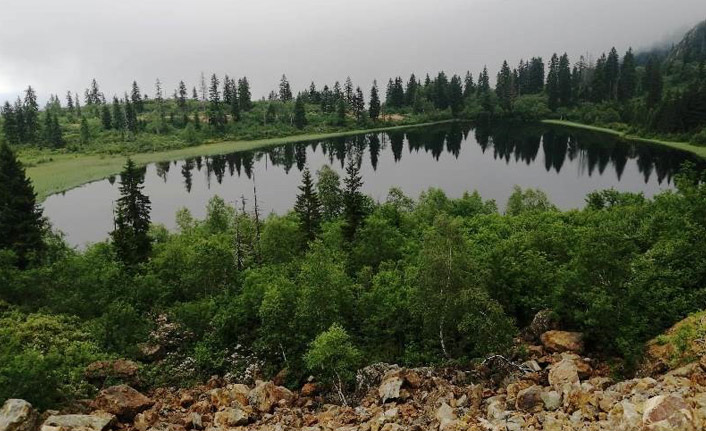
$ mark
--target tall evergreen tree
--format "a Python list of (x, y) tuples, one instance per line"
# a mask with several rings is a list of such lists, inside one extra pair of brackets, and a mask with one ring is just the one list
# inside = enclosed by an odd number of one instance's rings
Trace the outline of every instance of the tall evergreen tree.
[(69, 90), (66, 95), (67, 107), (67, 111), (70, 116), (73, 117), (75, 113), (75, 106), (74, 106), (72, 93)]
[(209, 123), (217, 133), (223, 133), (225, 130), (225, 115), (221, 101), (219, 87), (220, 83), (219, 80), (214, 73), (211, 78), (211, 83), (209, 89), (209, 107), (208, 111)]
[(418, 93), (419, 84), (415, 75), (416, 74), (411, 74), (409, 79), (407, 83), (404, 95), (405, 99), (405, 104), (409, 106), (413, 105)]
[(457, 116), (463, 109), (463, 91), (461, 78), (457, 75), (453, 75), (449, 83), (448, 88), (448, 99), (450, 108), (453, 116)]
[(358, 121), (362, 120), (365, 108), (365, 104), (364, 97), (363, 93), (360, 87), (357, 87), (353, 96), (352, 105), (353, 113)]
[(279, 97), (281, 101), (286, 102), (291, 101), (293, 97), (290, 84), (287, 78), (283, 73), (279, 86)]
[(343, 215), (345, 220), (344, 235), (350, 241), (352, 241), (365, 215), (365, 197), (361, 191), (363, 183), (360, 173), (356, 157), (351, 157), (347, 165), (346, 170), (347, 175), (344, 179), (344, 188), (342, 193), (343, 209)]
[(487, 67), (484, 67), (482, 71), (479, 75), (477, 88), (478, 96), (482, 96), (490, 91), (490, 85), (489, 76), (488, 72)]
[(133, 81), (132, 85), (131, 94), (130, 98), (136, 112), (140, 113), (144, 112), (144, 102), (141, 93), (140, 89), (136, 81)]
[(135, 106), (131, 101), (126, 92), (124, 96), (125, 104), (125, 110), (124, 108), (126, 125), (125, 126), (128, 131), (134, 135), (138, 133), (139, 124), (136, 111)]
[(240, 110), (248, 112), (252, 107), (250, 87), (249, 83), (246, 77), (244, 77), (238, 80), (238, 96), (239, 106)]
[(609, 53), (604, 67), (605, 83), (607, 92), (605, 97), (610, 100), (614, 100), (617, 96), (618, 82), (620, 70), (620, 63), (619, 56), (616, 49), (613, 47)]
[(506, 60), (504, 61), (500, 70), (497, 76), (496, 85), (496, 93), (500, 106), (507, 112), (511, 112), (514, 98), (514, 87), (512, 73)]
[(112, 125), (114, 129), (119, 131), (123, 133), (126, 127), (126, 121), (123, 109), (120, 102), (117, 97), (114, 96), (113, 100), (112, 109)]
[(343, 95), (346, 103), (350, 109), (354, 109), (354, 86), (349, 75), (345, 81), (343, 89)]
[(87, 120), (85, 116), (81, 116), (80, 125), (80, 142), (82, 145), (86, 145), (90, 142), (90, 138), (91, 138), (89, 126)]
[(186, 109), (187, 105), (187, 100), (188, 94), (186, 86), (184, 82), (180, 80), (178, 87), (178, 91), (177, 104), (179, 108), (183, 111)]
[(149, 198), (143, 194), (144, 170), (138, 168), (132, 160), (128, 159), (120, 176), (120, 197), (117, 202), (115, 217), (115, 228), (111, 235), (116, 252), (120, 260), (128, 266), (132, 266), (144, 262), (148, 259), (151, 249), (151, 241), (148, 235), (150, 220), (151, 203)]
[(63, 147), (65, 143), (63, 137), (63, 136), (58, 120), (58, 116), (51, 110), (45, 110), (44, 131), (44, 139), (46, 143), (51, 147), (55, 148), (59, 148)]
[(449, 82), (446, 74), (442, 70), (437, 76), (434, 82), (433, 102), (436, 108), (442, 110), (449, 108), (449, 99), (448, 88)]
[(21, 143), (22, 137), (20, 136), (20, 132), (18, 124), (18, 117), (13, 107), (6, 101), (2, 109), (3, 127), (3, 133), (5, 142), (12, 145), (17, 145)]
[(473, 78), (473, 76), (470, 71), (468, 71), (465, 76), (464, 82), (463, 97), (463, 98), (467, 98), (474, 94), (475, 94), (475, 86)]
[(556, 53), (552, 55), (549, 66), (549, 71), (547, 75), (546, 90), (547, 95), (548, 99), (548, 106), (552, 111), (556, 111), (559, 106), (559, 92), (558, 77), (559, 61)]
[(24, 101), (22, 110), (23, 128), (23, 137), (25, 142), (32, 143), (36, 143), (38, 140), (40, 131), (39, 122), (39, 109), (35, 90), (29, 85), (25, 93)]
[(557, 75), (557, 82), (558, 100), (559, 106), (569, 107), (572, 102), (572, 87), (571, 76), (570, 61), (566, 52), (559, 59)]
[(21, 268), (25, 268), (44, 247), (42, 238), (45, 227), (45, 223), (40, 209), (36, 202), (36, 196), (30, 181), (26, 176), (24, 169), (8, 145), (4, 142), (0, 147), (0, 249), (7, 249), (13, 251), (17, 258), (17, 265)]
[(377, 121), (379, 117), (381, 109), (379, 96), (378, 91), (377, 83), (375, 80), (371, 89), (370, 95), (369, 110), (369, 116), (373, 121)]
[(542, 92), (544, 88), (545, 78), (545, 65), (541, 57), (535, 57), (530, 60), (528, 68), (528, 85), (527, 90), (528, 94), (537, 94)]
[(103, 105), (101, 109), (101, 123), (103, 127), (104, 130), (110, 130), (112, 127), (112, 117), (111, 112), (108, 106), (107, 105)]
[(346, 105), (344, 100), (341, 96), (336, 103), (336, 114), (337, 124), (340, 126), (345, 125), (346, 119)]
[(155, 104), (157, 116), (158, 123), (157, 128), (157, 132), (160, 133), (164, 132), (166, 129), (166, 110), (164, 100), (163, 92), (161, 82), (158, 77), (155, 82)]
[(636, 64), (634, 55), (631, 48), (625, 53), (620, 69), (620, 74), (618, 82), (618, 90), (617, 95), (619, 101), (624, 102), (634, 97), (637, 80)]
[(298, 129), (302, 129), (306, 126), (307, 122), (305, 104), (302, 96), (298, 95), (295, 102), (294, 111), (294, 124)]
[(309, 169), (305, 167), (302, 177), (302, 184), (299, 188), (300, 192), (297, 196), (294, 210), (298, 217), (301, 231), (304, 233), (308, 241), (314, 240), (319, 230), (321, 219), (321, 205)]

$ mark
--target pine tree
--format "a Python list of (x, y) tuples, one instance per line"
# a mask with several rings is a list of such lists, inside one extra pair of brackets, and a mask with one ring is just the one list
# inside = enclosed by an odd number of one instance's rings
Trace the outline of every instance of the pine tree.
[(45, 110), (44, 129), (44, 139), (47, 144), (51, 147), (56, 148), (60, 148), (64, 146), (64, 141), (63, 136), (58, 120), (58, 116), (50, 110)]
[(364, 97), (363, 93), (360, 87), (357, 87), (353, 96), (352, 102), (352, 106), (353, 112), (357, 120), (362, 121), (365, 108), (365, 104)]
[(442, 71), (438, 74), (434, 84), (433, 101), (436, 108), (442, 110), (447, 109), (449, 106), (448, 83), (449, 85), (448, 79), (445, 73)]
[(39, 124), (39, 109), (35, 92), (30, 85), (25, 92), (25, 96), (22, 109), (23, 127), (23, 142), (34, 143), (38, 141), (40, 129)]
[(463, 94), (462, 83), (461, 78), (457, 75), (453, 75), (449, 83), (448, 90), (448, 94), (449, 104), (453, 116), (457, 116), (463, 109)]
[(74, 97), (76, 112), (77, 117), (81, 117), (82, 116), (82, 112), (80, 102), (80, 100), (78, 96), (78, 93), (75, 93), (75, 99)]
[(209, 123), (217, 133), (222, 133), (225, 131), (225, 115), (220, 97), (219, 86), (220, 82), (214, 73), (211, 78), (211, 84), (209, 88), (209, 107), (208, 111)]
[(86, 145), (90, 142), (91, 134), (90, 136), (90, 131), (87, 120), (85, 116), (81, 116), (80, 129), (80, 141), (82, 145)]
[(7, 100), (2, 108), (3, 128), (4, 141), (11, 145), (17, 145), (21, 143), (21, 138), (18, 126), (18, 118), (14, 109)]
[(572, 102), (572, 87), (571, 76), (570, 61), (567, 54), (565, 52), (559, 59), (557, 75), (557, 82), (558, 100), (559, 106), (569, 107)]
[(321, 221), (321, 205), (309, 169), (307, 168), (303, 170), (302, 180), (302, 184), (299, 188), (300, 192), (297, 196), (294, 210), (298, 217), (301, 231), (304, 233), (308, 241), (313, 241), (318, 233)]
[(470, 71), (468, 71), (465, 76), (464, 83), (463, 94), (463, 98), (467, 98), (474, 94), (475, 94), (475, 86), (474, 82), (473, 77)]
[(500, 106), (507, 112), (511, 112), (514, 98), (514, 86), (512, 77), (512, 73), (506, 60), (504, 61), (500, 71), (497, 76), (496, 85), (496, 93)]
[(298, 95), (295, 102), (294, 111), (294, 124), (298, 129), (302, 129), (306, 126), (307, 122), (305, 104), (302, 96)]
[(158, 77), (155, 82), (155, 101), (157, 117), (158, 121), (157, 130), (158, 133), (163, 133), (166, 129), (166, 120), (165, 122), (166, 113), (164, 100), (161, 82)]
[(126, 124), (126, 119), (122, 107), (118, 98), (114, 96), (113, 100), (112, 109), (112, 125), (114, 129), (119, 131), (122, 133), (124, 132)]
[(409, 106), (413, 105), (415, 100), (418, 93), (418, 89), (419, 85), (416, 78), (415, 74), (411, 74), (406, 86), (405, 92), (404, 94), (405, 104)]
[(285, 75), (283, 73), (279, 86), (279, 97), (281, 101), (286, 102), (291, 101), (293, 97), (290, 85)]
[(344, 84), (343, 93), (344, 98), (346, 103), (350, 109), (354, 109), (354, 87), (350, 76), (348, 76)]
[(73, 117), (75, 113), (75, 109), (73, 101), (72, 93), (70, 91), (66, 93), (67, 107), (67, 111), (70, 117)]
[(126, 92), (124, 97), (125, 103), (125, 126), (128, 131), (133, 134), (137, 134), (139, 126), (136, 109), (134, 104), (130, 100)]
[(41, 210), (36, 202), (36, 196), (30, 180), (26, 177), (25, 170), (8, 145), (5, 143), (0, 145), (0, 249), (5, 249), (13, 251), (17, 258), (17, 266), (24, 269), (45, 247), (42, 239), (45, 225)]
[(365, 197), (361, 191), (363, 184), (356, 158), (351, 156), (346, 169), (347, 176), (344, 180), (344, 187), (342, 195), (343, 205), (343, 213), (345, 221), (344, 234), (349, 241), (352, 241), (365, 215)]
[(377, 121), (379, 117), (381, 108), (379, 96), (378, 91), (377, 83), (375, 80), (371, 89), (370, 95), (369, 110), (369, 116), (373, 121)]
[(115, 228), (111, 235), (116, 252), (119, 258), (125, 265), (132, 266), (144, 262), (148, 259), (151, 249), (151, 241), (148, 235), (151, 205), (149, 198), (143, 194), (144, 171), (136, 166), (132, 160), (128, 159), (120, 177), (120, 197), (117, 201), (115, 219)]
[(617, 95), (619, 101), (624, 102), (634, 97), (637, 80), (635, 58), (631, 48), (624, 55), (620, 70), (620, 74), (618, 82), (618, 91)]
[(530, 60), (528, 68), (528, 86), (527, 90), (528, 94), (536, 94), (540, 93), (544, 90), (545, 76), (545, 65), (541, 57), (535, 57)]
[(548, 100), (548, 106), (550, 110), (555, 111), (559, 106), (559, 94), (558, 77), (559, 61), (556, 52), (551, 58), (549, 67), (549, 71), (547, 75), (546, 89)]
[(198, 101), (198, 94), (196, 88), (197, 87), (193, 87), (192, 92), (192, 100), (194, 101)]
[(345, 125), (346, 117), (346, 106), (345, 102), (343, 98), (339, 98), (337, 102), (336, 114), (337, 122), (338, 125), (341, 126)]
[(620, 69), (620, 65), (619, 56), (614, 46), (609, 53), (604, 68), (606, 91), (605, 97), (610, 100), (614, 100), (617, 96), (617, 92)]
[(594, 102), (601, 102), (605, 100), (609, 92), (606, 80), (605, 66), (607, 61), (607, 57), (604, 53), (596, 62), (591, 80), (591, 100)]
[(251, 95), (249, 83), (246, 77), (244, 77), (238, 81), (238, 96), (239, 106), (240, 110), (247, 112), (252, 108)]
[(144, 101), (143, 101), (140, 89), (136, 81), (133, 81), (132, 85), (131, 96), (131, 101), (137, 113), (141, 113), (144, 112)]
[(187, 98), (188, 94), (186, 86), (184, 82), (180, 80), (178, 87), (178, 91), (177, 104), (182, 111), (186, 110), (187, 104)]
[(490, 85), (489, 76), (488, 72), (487, 67), (484, 66), (483, 71), (479, 75), (477, 88), (478, 96), (481, 96), (490, 92)]
[(112, 116), (109, 108), (107, 105), (103, 105), (101, 109), (101, 122), (104, 130), (108, 130), (112, 128)]

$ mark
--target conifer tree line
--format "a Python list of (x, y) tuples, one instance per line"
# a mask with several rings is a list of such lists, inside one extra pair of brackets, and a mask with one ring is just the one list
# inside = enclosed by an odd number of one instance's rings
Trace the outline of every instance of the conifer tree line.
[[(691, 72), (685, 79), (684, 64), (677, 76), (674, 64), (654, 56), (637, 58), (631, 48), (622, 54), (613, 48), (593, 61), (583, 56), (573, 63), (567, 54), (553, 54), (547, 61), (537, 56), (521, 61), (515, 67), (506, 60), (501, 64), (492, 84), (489, 69), (485, 67), (476, 74), (470, 71), (462, 75), (439, 72), (435, 75), (392, 77), (386, 83), (383, 96), (376, 81), (370, 87), (357, 85), (349, 78), (319, 87), (313, 82), (304, 90), (295, 92), (285, 73), (266, 99), (254, 102), (247, 77), (202, 75), (198, 85), (190, 87), (182, 79), (170, 95), (160, 80), (155, 80), (154, 91), (144, 91), (135, 80), (122, 95), (105, 96), (95, 78), (81, 96), (76, 92), (68, 91), (63, 101), (56, 95), (52, 95), (41, 113), (35, 90), (31, 86), (13, 103), (5, 102), (1, 109), (3, 140), (11, 145), (23, 144), (61, 149), (69, 142), (85, 145), (107, 133), (122, 141), (134, 140), (140, 134), (166, 135), (179, 132), (192, 144), (197, 133), (221, 136), (234, 133), (234, 127), (247, 118), (247, 127), (285, 125), (299, 130), (322, 122), (334, 127), (405, 118), (409, 122), (448, 118), (482, 119), (499, 118), (515, 118), (530, 120), (556, 117), (601, 124), (624, 123), (642, 130), (666, 133), (697, 133), (706, 123), (706, 73), (701, 59), (696, 72)], [(257, 114), (250, 114), (257, 103), (263, 103)]]

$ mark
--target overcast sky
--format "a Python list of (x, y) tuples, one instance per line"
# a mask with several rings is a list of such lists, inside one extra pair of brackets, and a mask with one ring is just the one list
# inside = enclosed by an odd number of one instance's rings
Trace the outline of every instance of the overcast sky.
[(620, 50), (649, 46), (706, 19), (706, 0), (187, 0), (0, 0), (0, 100), (13, 97), (31, 83), (44, 101), (49, 93), (64, 95), (68, 89), (82, 93), (94, 76), (107, 97), (125, 92), (134, 79), (151, 95), (156, 77), (162, 80), (169, 95), (181, 78), (191, 87), (197, 83), (200, 73), (249, 77), (255, 98), (268, 94), (285, 72), (296, 91), (302, 89), (313, 80), (318, 84), (342, 80), (348, 75), (367, 92), (374, 78), (386, 83), (388, 76), (433, 73), (443, 69), (449, 73), (478, 72), (486, 63), (493, 76), (504, 58), (514, 65), (522, 58), (567, 51), (573, 60), (583, 53), (596, 55), (614, 45)]

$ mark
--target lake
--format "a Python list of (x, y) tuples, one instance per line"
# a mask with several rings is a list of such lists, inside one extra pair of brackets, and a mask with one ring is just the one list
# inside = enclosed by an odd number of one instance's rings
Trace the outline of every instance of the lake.
[[(514, 185), (543, 189), (554, 204), (563, 209), (583, 207), (586, 194), (595, 190), (613, 188), (622, 191), (641, 192), (649, 197), (661, 191), (673, 188), (673, 177), (684, 160), (696, 160), (690, 154), (652, 145), (619, 141), (609, 135), (545, 126), (500, 126), (476, 127), (460, 123), (299, 143), (219, 156), (198, 157), (181, 161), (154, 163), (145, 168), (145, 192), (152, 200), (152, 221), (174, 229), (176, 210), (186, 206), (195, 217), (203, 218), (208, 200), (216, 194), (240, 206), (244, 197), (248, 209), (252, 210), (254, 181), (257, 187), (258, 205), (263, 213), (284, 213), (293, 207), (301, 178), (301, 171), (306, 165), (313, 173), (327, 163), (344, 176), (344, 165), (351, 156), (360, 161), (365, 193), (379, 201), (384, 200), (390, 187), (399, 187), (408, 195), (415, 198), (430, 187), (442, 188), (450, 197), (459, 197), (466, 191), (476, 190), (486, 199), (494, 199), (502, 211)], [(112, 177), (51, 196), (43, 203), (44, 212), (55, 228), (63, 232), (70, 245), (80, 246), (106, 239), (112, 227), (114, 201), (118, 198), (118, 178)]]

